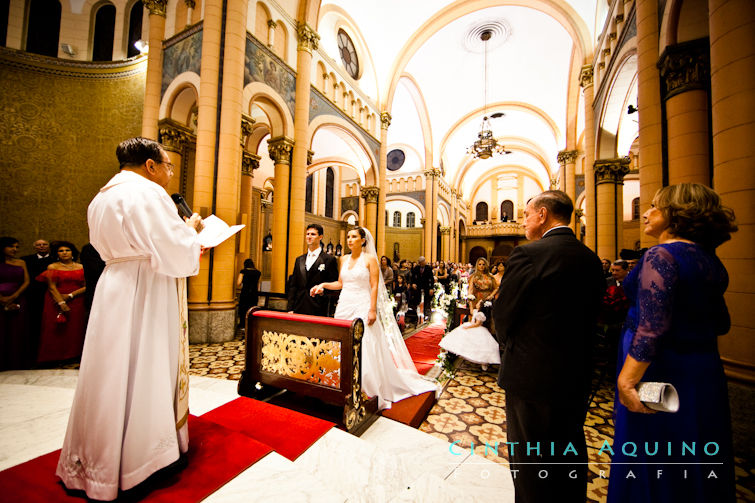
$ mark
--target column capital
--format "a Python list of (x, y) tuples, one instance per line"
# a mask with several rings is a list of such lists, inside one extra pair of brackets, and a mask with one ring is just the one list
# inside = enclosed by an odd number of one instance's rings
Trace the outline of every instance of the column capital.
[(314, 152), (310, 150), (307, 150), (307, 164), (308, 166), (312, 164), (313, 160)]
[(381, 129), (387, 130), (391, 124), (392, 118), (391, 114), (387, 112), (381, 112), (380, 115), (381, 125)]
[(277, 28), (277, 24), (274, 20), (270, 19), (267, 22), (267, 26), (271, 29), (275, 29)]
[(290, 165), (294, 144), (294, 140), (281, 136), (268, 140), (268, 154), (275, 164), (281, 164)]
[(189, 9), (194, 9), (196, 5), (195, 0), (184, 0), (185, 3)]
[(253, 131), (254, 128), (253, 125), (256, 121), (250, 116), (242, 114), (241, 121), (241, 144), (243, 148), (245, 146), (249, 136)]
[(438, 168), (431, 168), (423, 171), (423, 174), (428, 178), (438, 177), (442, 175), (442, 171)]
[(593, 78), (594, 72), (593, 65), (589, 64), (582, 66), (580, 73), (580, 83), (581, 87), (585, 88), (585, 89), (593, 85)]
[(623, 158), (607, 159), (599, 159), (594, 162), (594, 166), (595, 180), (596, 184), (606, 183), (623, 184), (623, 178), (629, 171), (629, 166), (632, 160), (628, 157), (621, 157)]
[(584, 215), (584, 211), (580, 208), (578, 208), (574, 210), (575, 219), (579, 219), (580, 218)]
[(456, 198), (457, 196), (457, 190), (455, 188), (451, 188), (450, 191), (452, 198)]
[(426, 218), (422, 217), (424, 218), (420, 218), (420, 223), (422, 226), (423, 227), (425, 226)]
[(242, 151), (242, 167), (241, 174), (247, 176), (253, 176), (253, 170), (260, 168), (260, 164), (261, 157), (246, 151)]
[(708, 39), (705, 38), (666, 47), (658, 60), (657, 67), (659, 68), (664, 99), (668, 99), (678, 94), (691, 90), (699, 89), (706, 90), (710, 81), (709, 68), (709, 48)]
[(167, 151), (181, 153), (185, 144), (190, 141), (191, 131), (187, 128), (169, 119), (161, 121), (158, 125), (158, 137), (159, 141)]
[(318, 48), (318, 42), (320, 37), (312, 27), (305, 23), (298, 23), (297, 28), (298, 42), (297, 49), (305, 51), (310, 53)]
[(559, 186), (560, 185), (558, 176), (554, 176), (554, 177), (550, 179), (550, 185), (549, 190), (558, 190)]
[(144, 0), (143, 3), (144, 7), (148, 10), (150, 15), (156, 15), (166, 17), (167, 0)]
[(579, 154), (579, 150), (563, 150), (558, 152), (557, 159), (558, 163), (563, 165), (568, 164), (575, 162)]
[(441, 226), (440, 229), (440, 233), (443, 235), (449, 235), (451, 230), (451, 227), (449, 226)]
[(361, 186), (360, 196), (365, 199), (365, 203), (369, 204), (372, 203), (377, 203), (378, 199), (379, 191), (379, 187), (375, 186)]

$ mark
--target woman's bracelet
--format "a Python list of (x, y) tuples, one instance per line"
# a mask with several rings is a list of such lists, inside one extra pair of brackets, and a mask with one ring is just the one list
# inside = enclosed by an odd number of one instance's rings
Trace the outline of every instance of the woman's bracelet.
[(73, 299), (74, 298), (74, 294), (73, 293), (69, 293), (68, 296), (69, 299)]
[(58, 302), (58, 305), (65, 305), (66, 303), (65, 301), (62, 301)]

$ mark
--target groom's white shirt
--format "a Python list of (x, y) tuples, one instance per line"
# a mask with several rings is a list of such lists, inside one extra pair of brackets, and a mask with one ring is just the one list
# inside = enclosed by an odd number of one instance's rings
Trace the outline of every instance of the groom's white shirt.
[(321, 247), (317, 247), (314, 251), (307, 251), (307, 255), (305, 263), (306, 270), (308, 271), (317, 259), (318, 258), (320, 253), (321, 253)]

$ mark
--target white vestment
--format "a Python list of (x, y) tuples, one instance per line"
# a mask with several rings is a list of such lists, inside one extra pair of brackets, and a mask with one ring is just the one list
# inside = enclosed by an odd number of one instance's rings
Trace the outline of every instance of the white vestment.
[[(188, 432), (185, 420), (178, 430), (174, 401), (178, 390), (179, 338), (186, 335), (179, 325), (179, 300), (177, 285), (184, 277), (198, 274), (200, 250), (196, 232), (182, 221), (171, 198), (162, 187), (133, 172), (123, 171), (113, 177), (94, 198), (88, 209), (90, 241), (107, 264), (98, 282), (87, 330), (78, 381), (62, 451), (56, 473), (69, 489), (84, 489), (89, 497), (100, 500), (111, 500), (117, 497), (119, 489), (128, 489), (143, 481), (154, 472), (176, 461), (188, 448)], [(187, 393), (189, 383), (182, 381), (181, 392)]]

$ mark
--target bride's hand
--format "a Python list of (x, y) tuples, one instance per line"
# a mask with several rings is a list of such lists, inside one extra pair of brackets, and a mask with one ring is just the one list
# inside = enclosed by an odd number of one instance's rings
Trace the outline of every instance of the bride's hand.
[(370, 309), (368, 313), (367, 322), (368, 325), (372, 325), (376, 320), (376, 312), (374, 309)]
[(323, 288), (321, 284), (315, 286), (311, 288), (310, 292), (310, 296), (314, 297), (315, 296), (322, 294), (324, 289)]

